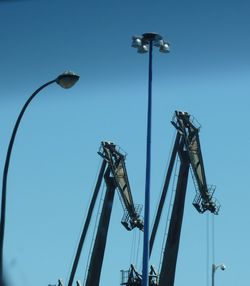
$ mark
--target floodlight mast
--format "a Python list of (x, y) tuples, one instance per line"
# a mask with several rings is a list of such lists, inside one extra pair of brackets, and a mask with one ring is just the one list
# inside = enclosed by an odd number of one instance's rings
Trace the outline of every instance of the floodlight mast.
[(142, 282), (142, 286), (148, 286), (149, 281), (148, 277), (149, 263), (149, 229), (150, 207), (150, 195), (151, 157), (151, 132), (152, 110), (152, 62), (153, 46), (158, 47), (160, 52), (167, 53), (170, 51), (169, 44), (164, 40), (162, 36), (156, 33), (145, 33), (141, 36), (132, 36), (132, 47), (137, 48), (137, 52), (142, 54), (148, 52), (149, 52), (149, 59), (148, 82), (148, 99), (147, 122), (147, 135), (146, 158), (146, 165), (145, 188), (144, 215), (144, 225), (143, 248), (143, 259)]

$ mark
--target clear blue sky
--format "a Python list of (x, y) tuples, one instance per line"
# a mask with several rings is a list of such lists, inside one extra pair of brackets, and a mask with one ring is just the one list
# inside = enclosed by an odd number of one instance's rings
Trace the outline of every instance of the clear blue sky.
[[(134, 198), (137, 203), (143, 204), (144, 196), (147, 85), (148, 55), (140, 55), (130, 47), (132, 35), (153, 31), (162, 34), (171, 44), (171, 53), (166, 55), (154, 52), (152, 162), (152, 218), (161, 189), (175, 131), (170, 122), (174, 110), (184, 110), (194, 115), (202, 125), (200, 136), (208, 183), (216, 185), (216, 196), (222, 204), (221, 213), (215, 219), (215, 263), (224, 262), (227, 266), (226, 272), (216, 272), (216, 285), (247, 285), (250, 253), (248, 243), (250, 239), (249, 222), (249, 172), (250, 154), (248, 148), (250, 142), (249, 127), (250, 86), (249, 81), (250, 72), (249, 1), (239, 0), (140, 1), (39, 0), (21, 1), (0, 1), (0, 33), (1, 37), (0, 54), (1, 69), (0, 102), (0, 159), (2, 171), (9, 138), (18, 113), (28, 96), (42, 84), (52, 79), (65, 70), (71, 69), (82, 75), (79, 83), (71, 90), (62, 90), (56, 85), (46, 88), (32, 103), (21, 124), (12, 155), (8, 185), (6, 234), (4, 254), (6, 271), (12, 286), (54, 284), (60, 277), (66, 282), (100, 163), (97, 151), (102, 140), (110, 140), (121, 146), (128, 154), (127, 167)], [(207, 215), (199, 215), (192, 205), (195, 192), (191, 178), (189, 182), (175, 285), (207, 286), (207, 250), (206, 229)], [(126, 269), (130, 266), (131, 248), (134, 234), (128, 232), (119, 224), (123, 213), (117, 195), (115, 200), (102, 276), (101, 285), (117, 286), (120, 282), (120, 269)], [(89, 248), (88, 243), (84, 249), (76, 278), (83, 280)], [(163, 233), (160, 233), (151, 263), (158, 266)]]

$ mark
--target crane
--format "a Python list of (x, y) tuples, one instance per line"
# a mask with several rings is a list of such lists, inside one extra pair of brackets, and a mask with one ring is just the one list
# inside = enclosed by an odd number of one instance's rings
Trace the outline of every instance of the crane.
[(121, 222), (127, 230), (131, 230), (136, 227), (143, 231), (143, 223), (140, 218), (141, 206), (135, 206), (133, 200), (130, 186), (126, 169), (125, 162), (126, 155), (122, 154), (120, 149), (114, 143), (110, 142), (102, 142), (100, 151), (98, 153), (102, 158), (108, 162), (110, 170), (110, 172), (113, 176), (116, 187), (118, 189), (120, 196), (119, 195), (124, 211), (124, 215)]
[(106, 191), (98, 226), (97, 232), (96, 234), (89, 266), (88, 273), (85, 285), (88, 286), (98, 286), (100, 278), (102, 265), (104, 256), (109, 224), (113, 203), (115, 190), (117, 189), (124, 209), (124, 214), (121, 223), (126, 229), (130, 231), (134, 228), (137, 228), (143, 231), (143, 221), (140, 215), (142, 207), (134, 204), (133, 200), (125, 163), (126, 156), (117, 145), (112, 142), (102, 141), (98, 153), (103, 159), (97, 180), (88, 211), (84, 226), (81, 235), (68, 282), (68, 286), (72, 286), (85, 238), (87, 233), (102, 181), (104, 179), (106, 186)]
[[(149, 275), (149, 285), (170, 286), (174, 286), (175, 273), (183, 218), (185, 201), (189, 170), (191, 169), (195, 184), (196, 194), (192, 204), (200, 214), (209, 211), (216, 215), (219, 213), (220, 205), (213, 196), (215, 188), (214, 186), (210, 187), (207, 184), (199, 136), (200, 127), (195, 124), (195, 120), (188, 112), (176, 111), (171, 122), (176, 129), (177, 132), (166, 175), (164, 184), (152, 229), (149, 245), (149, 253), (151, 255), (161, 216), (173, 170), (174, 164), (178, 155), (180, 162), (180, 166), (178, 172), (178, 178), (172, 211), (168, 231), (167, 238), (165, 242), (162, 264), (158, 274), (152, 266)], [(122, 280), (121, 285), (132, 286), (141, 285), (141, 276), (132, 264), (128, 271), (122, 271)]]

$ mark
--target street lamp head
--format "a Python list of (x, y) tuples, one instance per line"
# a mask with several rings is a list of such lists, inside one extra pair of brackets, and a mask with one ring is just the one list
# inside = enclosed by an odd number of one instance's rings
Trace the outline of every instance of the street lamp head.
[(221, 270), (224, 270), (222, 271), (226, 270), (226, 265), (222, 264), (220, 266)]
[(162, 41), (162, 44), (158, 47), (160, 47), (159, 50), (160, 52), (165, 53), (169, 53), (170, 52), (170, 48), (169, 43), (168, 43), (164, 41)]
[(217, 269), (221, 269), (222, 271), (226, 270), (226, 265), (225, 264), (221, 264), (215, 265), (217, 264), (212, 264), (212, 271), (214, 274)]
[(71, 71), (67, 71), (57, 77), (56, 79), (56, 83), (62, 87), (66, 89), (70, 88), (79, 80), (80, 76)]

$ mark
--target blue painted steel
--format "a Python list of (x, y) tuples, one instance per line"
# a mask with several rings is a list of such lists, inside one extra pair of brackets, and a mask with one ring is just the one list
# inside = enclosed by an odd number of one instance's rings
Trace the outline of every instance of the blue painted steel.
[(153, 45), (153, 41), (149, 41), (149, 64), (148, 87), (148, 103), (147, 126), (147, 135), (146, 158), (146, 167), (145, 190), (145, 195), (144, 218), (144, 238), (143, 236), (144, 241), (143, 246), (143, 259), (142, 280), (142, 286), (148, 286), (149, 279), (148, 278), (148, 274), (149, 266), (148, 268), (149, 260), (149, 230), (150, 208), (150, 186), (151, 164), (151, 130), (152, 108), (152, 59)]

